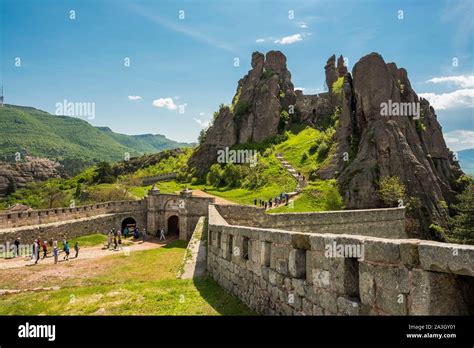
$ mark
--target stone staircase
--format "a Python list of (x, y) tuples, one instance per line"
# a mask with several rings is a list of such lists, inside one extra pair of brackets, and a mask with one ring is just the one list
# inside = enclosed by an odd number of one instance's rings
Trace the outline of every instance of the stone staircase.
[(292, 175), (297, 182), (297, 186), (294, 192), (291, 192), (287, 194), (291, 197), (295, 195), (300, 193), (305, 186), (307, 186), (307, 182), (303, 178), (303, 176), (300, 176), (298, 173), (290, 163), (284, 159), (283, 155), (280, 153), (276, 153), (276, 157), (280, 162), (285, 169)]

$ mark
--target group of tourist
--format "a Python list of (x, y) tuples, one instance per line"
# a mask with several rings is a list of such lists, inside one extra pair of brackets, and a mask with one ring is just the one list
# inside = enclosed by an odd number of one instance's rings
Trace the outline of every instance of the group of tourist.
[(262, 208), (268, 209), (279, 206), (283, 204), (288, 206), (289, 198), (290, 198), (288, 194), (283, 192), (278, 196), (265, 200), (254, 198), (254, 205), (257, 206), (264, 207)]
[[(48, 257), (54, 257), (54, 264), (58, 263), (59, 253), (58, 240), (51, 238), (49, 241), (43, 240), (42, 242), (39, 236), (34, 242), (32, 248), (31, 260), (34, 260), (34, 264), (38, 264), (39, 260), (41, 259), (45, 259)], [(70, 248), (69, 241), (64, 237), (62, 241), (63, 246), (62, 249), (65, 255), (64, 254), (63, 260), (69, 261), (70, 252)], [(20, 245), (20, 238), (17, 238), (14, 244), (15, 246), (15, 257), (20, 255), (19, 251)], [(74, 245), (75, 258), (78, 258), (79, 252), (79, 243), (76, 241)], [(41, 257), (41, 251), (42, 253), (42, 258)], [(50, 256), (47, 254), (50, 253)]]
[[(44, 260), (48, 257), (54, 257), (54, 264), (57, 264), (60, 252), (57, 240), (52, 238), (47, 241), (40, 238), (39, 236), (29, 247), (31, 247), (31, 256), (28, 251), (30, 258), (36, 265), (40, 260)], [(123, 232), (119, 229), (112, 228), (107, 235), (107, 242), (106, 249), (111, 249), (112, 245), (114, 250), (122, 250), (122, 237), (127, 239), (131, 234), (135, 240), (141, 239), (143, 244), (147, 238), (147, 233), (146, 229), (140, 230), (136, 226), (132, 229), (127, 226), (123, 228)], [(69, 261), (71, 250), (70, 243), (65, 236), (62, 241), (62, 252), (64, 252), (63, 260)], [(14, 242), (13, 257), (21, 257), (21, 244), (19, 236)], [(157, 231), (158, 240), (166, 240), (166, 233), (164, 228), (162, 228)], [(75, 252), (74, 258), (78, 258), (79, 252), (79, 245), (78, 241), (75, 241), (73, 248)]]
[[(122, 250), (122, 238), (127, 239), (130, 234), (130, 229), (127, 225), (122, 231), (119, 229), (112, 228), (109, 232), (107, 236), (107, 249), (111, 249), (112, 244), (113, 246), (113, 250)], [(132, 234), (134, 239), (137, 240), (141, 238), (143, 243), (147, 240), (147, 233), (146, 229), (142, 229), (141, 233), (137, 226), (134, 226)]]

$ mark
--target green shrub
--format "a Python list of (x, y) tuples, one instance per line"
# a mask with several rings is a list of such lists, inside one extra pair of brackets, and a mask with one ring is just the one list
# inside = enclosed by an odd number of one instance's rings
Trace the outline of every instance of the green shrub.
[(286, 110), (282, 110), (280, 114), (280, 118), (278, 127), (278, 131), (281, 132), (285, 129), (286, 125), (287, 125), (290, 118), (290, 117), (289, 113)]
[(240, 166), (232, 163), (227, 163), (224, 168), (221, 176), (224, 182), (227, 187), (232, 188), (239, 187), (240, 185), (241, 179)]
[(203, 128), (200, 132), (198, 138), (198, 142), (199, 144), (203, 144), (206, 141), (207, 129)]
[(265, 79), (267, 79), (276, 74), (273, 70), (269, 69), (264, 69), (262, 76)]
[(423, 122), (419, 119), (418, 118), (415, 122), (416, 128), (417, 133), (420, 135), (425, 131), (426, 131), (426, 127)]
[(440, 239), (444, 237), (445, 231), (442, 227), (437, 224), (434, 223), (429, 226), (429, 228), (430, 232), (436, 236), (436, 237)]
[(319, 146), (318, 148), (317, 157), (318, 161), (322, 161), (327, 157), (330, 147), (324, 140)]
[(303, 163), (308, 159), (308, 155), (305, 151), (302, 155), (301, 159), (301, 163)]
[(235, 115), (238, 116), (242, 116), (250, 112), (251, 108), (251, 105), (246, 101), (240, 101), (236, 103), (235, 110)]
[(398, 205), (399, 200), (403, 200), (405, 198), (405, 194), (406, 190), (404, 185), (401, 181), (397, 176), (393, 176), (389, 177), (384, 177), (380, 180), (379, 185), (379, 194), (382, 200), (386, 205), (390, 207), (394, 207)]
[(333, 83), (332, 88), (332, 93), (333, 93), (337, 95), (341, 95), (342, 93), (342, 89), (344, 81), (344, 77), (340, 77)]
[(220, 165), (218, 164), (213, 164), (210, 168), (208, 173), (206, 179), (207, 184), (211, 186), (218, 187), (222, 185), (223, 184), (223, 180), (222, 176), (223, 172)]
[(324, 202), (324, 206), (325, 210), (340, 210), (344, 208), (343, 200), (337, 188), (335, 187), (329, 187), (325, 195)]

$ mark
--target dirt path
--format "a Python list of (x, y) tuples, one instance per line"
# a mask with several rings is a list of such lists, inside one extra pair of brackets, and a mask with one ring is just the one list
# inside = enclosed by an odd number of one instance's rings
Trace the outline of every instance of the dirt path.
[(192, 190), (191, 189), (193, 196), (200, 197), (214, 197), (215, 199), (215, 203), (218, 204), (237, 204), (234, 202), (232, 202), (223, 198), (210, 194), (201, 190)]
[[(157, 239), (152, 239), (143, 243), (140, 241), (131, 241), (131, 244), (125, 246), (120, 250), (105, 249), (104, 246), (86, 247), (81, 248), (77, 260), (74, 256), (75, 252), (72, 248), (69, 261), (63, 260), (64, 254), (62, 251), (59, 255), (58, 262), (58, 267), (68, 264), (97, 258), (101, 258), (107, 256), (122, 253), (129, 253), (137, 251), (159, 248), (167, 244), (171, 239), (159, 242)], [(0, 270), (10, 269), (24, 267), (35, 267), (34, 262), (26, 258), (21, 257), (17, 258), (0, 260)], [(38, 265), (54, 265), (54, 258), (49, 255), (46, 259), (41, 259), (38, 261)]]

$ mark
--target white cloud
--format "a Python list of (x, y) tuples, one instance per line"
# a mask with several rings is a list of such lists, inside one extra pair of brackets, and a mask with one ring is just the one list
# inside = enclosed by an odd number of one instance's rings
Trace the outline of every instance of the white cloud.
[(424, 98), (428, 100), (433, 107), (438, 110), (450, 109), (455, 108), (459, 108), (474, 107), (474, 89), (462, 89), (449, 93), (438, 94), (432, 93), (420, 93), (419, 96)]
[(258, 38), (260, 39), (256, 39), (256, 43), (262, 43), (266, 41), (266, 39), (262, 38)]
[(456, 130), (444, 134), (444, 138), (448, 147), (454, 151), (460, 151), (466, 149), (474, 148), (474, 131), (466, 130)]
[(197, 123), (202, 127), (200, 128), (207, 128), (210, 124), (210, 120), (204, 120), (196, 118), (193, 118), (196, 122)]
[(453, 83), (453, 84), (462, 88), (467, 88), (474, 87), (474, 75), (460, 75), (456, 76), (448, 76), (436, 77), (429, 80), (426, 82), (436, 83), (434, 84), (443, 83)]
[(274, 43), (277, 43), (283, 45), (292, 44), (296, 42), (302, 41), (305, 35), (303, 34), (293, 34), (295, 35), (286, 36), (275, 40)]
[(143, 98), (140, 96), (128, 96), (128, 99), (131, 100), (140, 100)]
[(199, 114), (200, 116), (204, 116), (205, 114), (205, 112), (200, 112)]
[(305, 29), (309, 27), (308, 26), (306, 22), (300, 21), (302, 22), (298, 22), (298, 26), (301, 28)]
[(176, 105), (171, 97), (166, 97), (168, 98), (160, 98), (153, 101), (152, 105), (159, 108), (164, 107), (170, 110), (174, 110), (178, 108), (178, 106)]
[(306, 95), (310, 95), (322, 93), (325, 92), (322, 89), (318, 88), (314, 88), (298, 87), (293, 88), (296, 90), (300, 90)]

